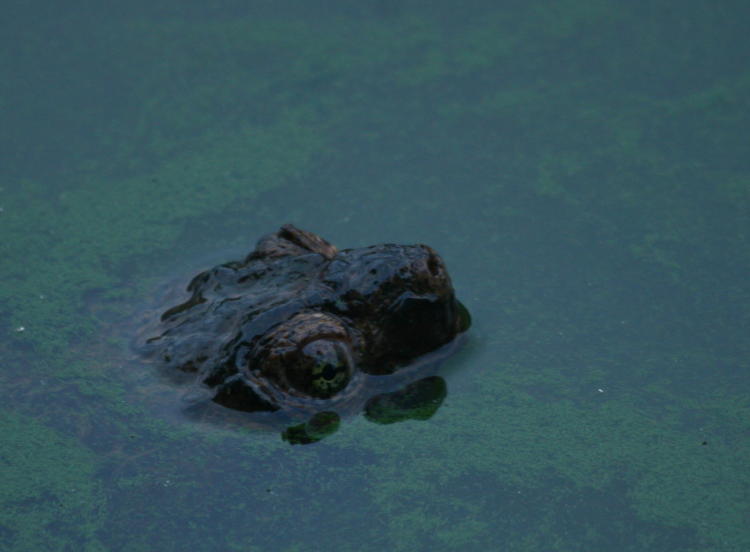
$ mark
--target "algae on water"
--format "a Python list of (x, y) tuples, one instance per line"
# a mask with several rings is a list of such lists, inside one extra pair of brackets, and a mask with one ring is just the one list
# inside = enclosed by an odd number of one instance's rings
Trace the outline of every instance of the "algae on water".
[(73, 439), (64, 437), (31, 418), (0, 410), (0, 482), (0, 548), (7, 551), (54, 550), (68, 550), (72, 547), (86, 551), (106, 550), (95, 534), (107, 514), (105, 494), (96, 473), (98, 463), (94, 453), (83, 448)]

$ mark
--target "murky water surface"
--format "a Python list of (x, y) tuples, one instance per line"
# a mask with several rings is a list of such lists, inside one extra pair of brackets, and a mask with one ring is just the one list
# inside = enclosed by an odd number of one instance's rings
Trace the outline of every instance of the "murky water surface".
[[(741, 2), (624, 3), (611, 1), (518, 2), (318, 1), (280, 2), (167, 2), (106, 8), (96, 3), (10, 2), (0, 22), (0, 360), (0, 391), (0, 547), (4, 550), (483, 550), (742, 551), (750, 549), (749, 415), (750, 209), (750, 73), (747, 67), (749, 9)], [(162, 293), (212, 265), (244, 256), (259, 238), (287, 221), (315, 232), (343, 248), (382, 243), (427, 243), (440, 253), (474, 321), (465, 346), (438, 369), (448, 393), (432, 417), (382, 425), (359, 415), (344, 416), (338, 431), (317, 443), (291, 446), (276, 431), (221, 412), (191, 415), (184, 387), (133, 356), (128, 345)]]

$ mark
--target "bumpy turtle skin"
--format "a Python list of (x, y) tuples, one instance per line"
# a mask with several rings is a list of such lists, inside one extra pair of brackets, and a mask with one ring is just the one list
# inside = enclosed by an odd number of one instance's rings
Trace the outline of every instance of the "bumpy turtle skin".
[(468, 328), (468, 312), (455, 298), (451, 281), (441, 257), (429, 246), (385, 244), (341, 251), (319, 236), (287, 224), (278, 231), (260, 238), (254, 250), (242, 260), (223, 264), (196, 275), (187, 287), (189, 297), (178, 305), (168, 308), (148, 331), (149, 338), (140, 347), (142, 353), (170, 370), (196, 373), (202, 385), (214, 392), (213, 400), (231, 408), (248, 411), (275, 410), (293, 404), (298, 406), (310, 401), (316, 405), (360, 392), (358, 374), (391, 374), (413, 359), (447, 344)]

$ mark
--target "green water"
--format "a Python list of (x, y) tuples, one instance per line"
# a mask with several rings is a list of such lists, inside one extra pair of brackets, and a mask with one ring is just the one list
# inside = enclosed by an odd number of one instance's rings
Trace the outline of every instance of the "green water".
[[(0, 23), (0, 386), (0, 550), (484, 551), (750, 551), (750, 284), (750, 65), (750, 10), (744, 2), (486, 1), (303, 1), (102, 3), (7, 2)], [(344, 419), (337, 433), (314, 445), (291, 446), (274, 433), (192, 420), (180, 414), (180, 394), (129, 355), (134, 326), (163, 285), (248, 252), (257, 238), (287, 221), (318, 233), (341, 248), (388, 242), (429, 244), (440, 252), (474, 321), (467, 345), (442, 368), (448, 396), (433, 418), (378, 426), (360, 416)]]

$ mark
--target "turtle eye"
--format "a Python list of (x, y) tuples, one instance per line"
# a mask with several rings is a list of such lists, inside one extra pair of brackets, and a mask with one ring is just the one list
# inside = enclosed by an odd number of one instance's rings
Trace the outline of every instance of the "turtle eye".
[(333, 381), (335, 377), (340, 373), (335, 366), (329, 364), (325, 364), (322, 372), (320, 375), (323, 381), (328, 382)]
[(312, 397), (321, 398), (329, 398), (335, 395), (346, 387), (352, 377), (353, 369), (350, 352), (347, 343), (338, 340), (324, 339), (317, 339), (303, 346), (293, 364), (287, 367), (286, 374), (288, 381), (295, 389)]

